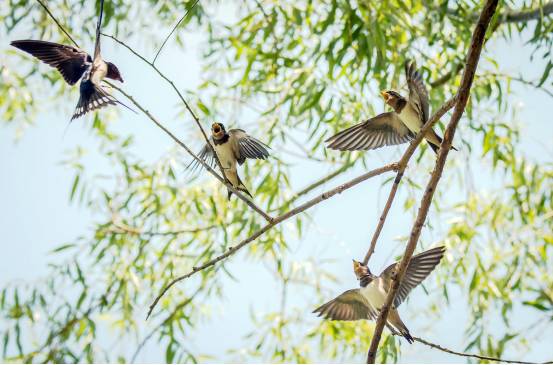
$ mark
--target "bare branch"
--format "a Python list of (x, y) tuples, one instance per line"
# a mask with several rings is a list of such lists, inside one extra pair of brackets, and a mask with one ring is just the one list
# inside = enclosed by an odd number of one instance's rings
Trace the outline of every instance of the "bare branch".
[(504, 363), (511, 363), (532, 364), (536, 364), (531, 362), (526, 362), (518, 360), (508, 360), (504, 359), (485, 356), (476, 354), (464, 353), (448, 349), (439, 345), (430, 342), (421, 338), (417, 337), (413, 337), (414, 340), (418, 342), (426, 345), (432, 348), (448, 353), (459, 356), (471, 358), (476, 358), (482, 360), (492, 361)]
[[(539, 19), (547, 16), (553, 13), (553, 1), (549, 1), (544, 4), (535, 8), (519, 10), (507, 10), (500, 14), (499, 15), (497, 21), (499, 24), (512, 23), (522, 23), (530, 21)], [(466, 14), (461, 15), (457, 9), (447, 8), (446, 11), (447, 14), (455, 16), (462, 16), (463, 18), (467, 18)], [(467, 17), (473, 21), (479, 20), (479, 13), (472, 13)]]
[(40, 0), (36, 0), (43, 8), (47, 13), (60, 29), (77, 48), (80, 48), (78, 44), (65, 29), (61, 24), (54, 16), (50, 11), (46, 5)]
[(190, 277), (203, 270), (211, 267), (230, 256), (234, 254), (242, 248), (246, 246), (275, 226), (292, 217), (318, 204), (323, 201), (332, 197), (372, 177), (397, 169), (397, 163), (392, 163), (368, 172), (318, 196), (299, 206), (277, 217), (247, 238), (242, 241), (234, 247), (229, 247), (227, 251), (213, 259), (206, 262), (200, 266), (196, 267), (186, 274), (174, 279), (165, 286), (150, 306), (147, 316), (148, 318), (159, 301), (172, 286), (181, 281)]
[(410, 235), (405, 251), (394, 278), (385, 303), (379, 314), (367, 358), (367, 363), (374, 363), (382, 332), (391, 306), (400, 285), (421, 233), (422, 227), (426, 219), (436, 187), (441, 177), (458, 123), (465, 109), (485, 38), (486, 31), (497, 7), (498, 0), (487, 0), (474, 30), (460, 87), (458, 93), (458, 98), (450, 121), (444, 135), (443, 141), (440, 147), (436, 164), (424, 193), (419, 210)]
[(179, 26), (181, 23), (188, 15), (194, 8), (199, 1), (200, 0), (195, 0), (195, 1), (190, 8), (188, 8), (184, 15), (181, 17), (171, 31), (164, 40), (162, 44), (156, 54), (151, 64), (154, 65), (160, 53), (168, 40), (175, 31)]

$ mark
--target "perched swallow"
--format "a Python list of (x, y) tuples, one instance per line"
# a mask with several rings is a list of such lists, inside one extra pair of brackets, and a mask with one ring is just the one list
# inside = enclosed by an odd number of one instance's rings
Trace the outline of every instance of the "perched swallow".
[(122, 82), (123, 80), (118, 68), (113, 63), (104, 61), (101, 56), (100, 47), (100, 32), (103, 10), (103, 0), (97, 25), (95, 49), (93, 58), (86, 52), (76, 47), (38, 40), (22, 40), (12, 41), (11, 45), (32, 55), (47, 64), (57, 69), (69, 85), (73, 85), (80, 80), (80, 97), (75, 111), (71, 120), (79, 117), (90, 111), (109, 105), (114, 105), (118, 103), (129, 108), (107, 93), (100, 84), (105, 77)]
[[(350, 321), (366, 319), (376, 320), (389, 292), (398, 262), (389, 266), (378, 276), (373, 275), (367, 266), (353, 259), (353, 267), (355, 275), (360, 282), (361, 288), (348, 290), (334, 299), (315, 309), (313, 313), (318, 313), (319, 317), (323, 316), (325, 319)], [(412, 289), (421, 283), (433, 270), (441, 260), (445, 252), (445, 247), (441, 246), (426, 251), (412, 257), (388, 315), (386, 325), (394, 335), (401, 334), (410, 344), (414, 341), (407, 328), (400, 318), (397, 308), (406, 298)]]
[[(393, 111), (383, 113), (338, 133), (326, 140), (329, 148), (342, 151), (369, 150), (385, 146), (401, 144), (409, 141), (415, 137), (429, 117), (429, 97), (420, 73), (416, 69), (415, 63), (405, 63), (405, 72), (410, 96), (406, 99), (394, 90), (382, 91), (381, 94), (386, 104), (392, 107)], [(436, 154), (443, 139), (433, 130), (426, 132), (425, 138)]]
[[(250, 136), (243, 129), (231, 129), (227, 131), (222, 123), (213, 123), (211, 129), (212, 134), (210, 141), (217, 154), (228, 180), (234, 188), (247, 194), (252, 197), (251, 193), (247, 189), (241, 180), (237, 172), (236, 163), (241, 165), (245, 162), (246, 158), (255, 159), (265, 159), (269, 157), (268, 146), (256, 139)], [(198, 157), (212, 166), (216, 166), (216, 162), (211, 148), (206, 144), (199, 153)], [(194, 168), (201, 164), (197, 160), (191, 164)], [(228, 189), (228, 200), (233, 193)]]

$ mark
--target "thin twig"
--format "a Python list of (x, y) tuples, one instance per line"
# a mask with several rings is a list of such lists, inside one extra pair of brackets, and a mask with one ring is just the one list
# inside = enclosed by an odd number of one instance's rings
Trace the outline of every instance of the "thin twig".
[(464, 353), (452, 350), (430, 342), (421, 338), (417, 337), (413, 337), (414, 340), (418, 342), (426, 345), (432, 348), (448, 353), (459, 356), (471, 358), (476, 358), (482, 360), (493, 361), (503, 363), (511, 363), (532, 364), (537, 364), (532, 362), (526, 362), (518, 360), (509, 360), (476, 354)]
[(172, 29), (163, 42), (156, 54), (151, 64), (154, 65), (160, 53), (168, 40), (175, 31), (179, 26), (181, 23), (188, 15), (194, 8), (199, 1), (200, 0), (195, 0), (195, 1), (191, 7), (187, 9), (187, 10), (184, 15), (183, 15)]
[(129, 234), (139, 236), (145, 236), (149, 237), (158, 236), (176, 236), (184, 234), (194, 234), (205, 231), (208, 231), (220, 227), (217, 225), (209, 225), (209, 226), (192, 229), (186, 229), (171, 231), (145, 231), (138, 228), (129, 226), (121, 223), (112, 222), (113, 228), (107, 228), (102, 231), (106, 233), (121, 234)]
[(488, 0), (485, 4), (474, 30), (460, 87), (458, 93), (458, 99), (452, 114), (451, 119), (446, 129), (442, 143), (439, 150), (435, 166), (423, 195), (417, 217), (412, 228), (409, 240), (406, 246), (405, 252), (394, 277), (384, 305), (380, 310), (375, 329), (367, 357), (367, 363), (374, 363), (378, 346), (389, 311), (415, 249), (428, 213), (436, 187), (441, 177), (452, 143), (453, 138), (460, 119), (464, 112), (470, 93), (471, 88), (483, 45), (488, 26), (497, 8), (498, 0)]
[(272, 218), (267, 214), (252, 201), (243, 196), (240, 192), (236, 190), (222, 177), (214, 170), (202, 159), (201, 159), (185, 144), (181, 141), (155, 118), (150, 112), (143, 107), (131, 96), (120, 88), (110, 83), (109, 83), (111, 87), (117, 90), (122, 94), (130, 101), (161, 129), (180, 146), (185, 149), (188, 153), (222, 183), (226, 185), (241, 199), (251, 208), (262, 216), (268, 221), (272, 221)]
[(61, 24), (54, 16), (50, 11), (46, 5), (40, 0), (36, 0), (43, 8), (60, 29), (77, 48), (80, 48), (78, 44), (65, 29)]
[(147, 319), (159, 301), (172, 286), (181, 281), (190, 277), (203, 270), (211, 267), (230, 256), (234, 254), (242, 248), (246, 246), (275, 226), (292, 217), (318, 204), (323, 201), (332, 197), (368, 179), (386, 172), (397, 169), (397, 163), (392, 163), (368, 172), (324, 193), (293, 209), (277, 217), (247, 238), (242, 241), (234, 247), (229, 247), (226, 252), (206, 262), (200, 266), (196, 267), (186, 274), (176, 278), (169, 282), (155, 299), (148, 310)]

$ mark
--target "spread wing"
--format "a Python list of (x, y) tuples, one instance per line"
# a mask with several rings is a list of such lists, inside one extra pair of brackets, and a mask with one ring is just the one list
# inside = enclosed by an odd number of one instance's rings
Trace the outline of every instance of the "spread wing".
[(255, 159), (261, 159), (263, 160), (269, 157), (269, 153), (267, 150), (269, 147), (260, 141), (248, 135), (244, 130), (240, 129), (232, 129), (228, 131), (230, 137), (234, 153), (238, 163), (241, 165), (244, 163), (246, 158)]
[(75, 47), (50, 42), (35, 40), (20, 40), (11, 42), (11, 45), (32, 55), (47, 64), (57, 69), (68, 84), (73, 85), (80, 79), (91, 63), (91, 57), (85, 52)]
[[(403, 302), (410, 292), (413, 289), (421, 283), (435, 268), (442, 258), (445, 252), (445, 246), (440, 246), (421, 253), (412, 257), (407, 268), (406, 272), (399, 289), (394, 300), (394, 307), (396, 308)], [(380, 276), (387, 279), (392, 279), (396, 266), (400, 263), (396, 262), (385, 269)]]
[(376, 319), (378, 315), (378, 311), (362, 296), (359, 289), (353, 289), (346, 291), (339, 296), (314, 310), (313, 313), (318, 313), (318, 317), (323, 317), (324, 319), (349, 321), (365, 319)]
[(409, 130), (401, 121), (395, 112), (387, 112), (381, 114), (366, 121), (353, 126), (331, 137), (325, 141), (328, 145), (327, 147), (332, 149), (344, 151), (363, 150), (369, 150), (378, 148), (384, 146), (395, 145), (405, 143), (412, 139), (414, 136)]
[(413, 103), (419, 114), (424, 123), (428, 120), (429, 116), (429, 98), (428, 93), (421, 76), (420, 72), (417, 71), (415, 62), (405, 63), (405, 70), (407, 82), (409, 90), (409, 101)]
[[(197, 155), (199, 159), (200, 159), (205, 162), (214, 169), (216, 166), (216, 161), (212, 150), (206, 143), (202, 149), (201, 149)], [(196, 170), (201, 164), (198, 160), (194, 159), (193, 160), (186, 168), (186, 169), (190, 169), (192, 172)]]

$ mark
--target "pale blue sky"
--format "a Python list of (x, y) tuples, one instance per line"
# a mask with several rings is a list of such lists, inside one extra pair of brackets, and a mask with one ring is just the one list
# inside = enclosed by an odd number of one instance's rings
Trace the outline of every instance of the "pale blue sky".
[[(15, 142), (15, 129), (3, 125), (0, 130), (0, 167), (3, 177), (0, 181), (0, 235), (3, 239), (3, 253), (0, 257), (1, 276), (0, 286), (9, 282), (36, 281), (48, 273), (47, 264), (56, 257), (47, 254), (52, 248), (89, 232), (94, 223), (92, 214), (84, 207), (68, 202), (74, 172), (59, 163), (65, 158), (65, 151), (80, 145), (92, 152), (86, 158), (86, 170), (108, 174), (111, 168), (94, 154), (96, 139), (89, 133), (90, 117), (77, 120), (64, 132), (77, 98), (77, 89), (67, 92), (67, 103), (44, 107), (36, 120), (36, 125), (26, 130), (21, 139)], [(318, 223), (302, 241), (290, 239), (291, 256), (299, 259), (315, 255), (337, 260), (330, 266), (342, 281), (334, 286), (336, 295), (356, 285), (351, 272), (351, 259), (362, 257), (381, 211), (387, 189), (380, 191), (380, 185), (387, 176), (369, 181), (315, 207), (310, 213)], [(280, 302), (280, 289), (263, 265), (247, 259), (240, 253), (227, 263), (238, 281), (226, 280), (227, 289), (223, 303), (214, 303), (213, 320), (200, 326), (194, 336), (193, 349), (200, 353), (223, 354), (225, 349), (247, 344), (240, 337), (254, 329), (250, 319), (250, 308), (260, 313), (276, 310)], [(124, 87), (140, 100), (185, 141), (190, 141), (194, 131), (189, 117), (176, 120), (173, 108), (179, 102), (168, 87), (157, 88), (155, 93), (151, 92), (151, 85), (160, 85), (155, 75), (122, 48), (105, 39), (103, 45), (105, 57), (123, 66)], [(542, 92), (513, 83), (513, 103), (517, 103), (520, 112), (517, 118), (523, 125), (523, 149), (539, 161), (551, 161), (553, 133), (545, 106), (551, 106), (551, 98)], [(465, 321), (463, 298), (447, 310), (448, 316), (427, 324), (423, 306), (431, 300), (420, 289), (413, 292), (409, 301), (400, 311), (411, 332), (457, 350), (464, 349), (463, 332)], [(171, 41), (160, 58), (158, 66), (182, 88), (191, 89), (199, 83), (202, 37), (188, 33), (185, 53), (171, 46)], [(147, 161), (154, 161), (174, 145), (167, 137), (145, 117), (122, 110), (115, 124), (118, 132), (135, 135), (137, 156)], [(498, 61), (503, 71), (515, 71), (530, 79), (538, 79), (545, 65), (540, 59), (531, 64), (520, 40), (516, 39), (509, 44), (490, 43), (492, 57)], [(380, 244), (372, 264), (377, 271), (384, 266), (391, 255), (387, 248), (398, 247), (395, 237), (408, 234), (412, 217), (398, 206), (391, 213), (380, 240)], [(443, 362), (461, 362), (459, 358), (415, 344), (410, 346), (403, 344), (403, 360), (410, 362), (438, 361)], [(298, 160), (291, 173), (293, 185), (298, 189), (330, 171), (321, 169), (318, 164)], [(316, 302), (302, 294), (301, 289), (295, 289), (289, 303), (290, 307), (303, 308), (308, 316)], [(406, 146), (375, 151), (372, 168), (395, 159)], [(552, 357), (553, 353), (543, 338), (524, 359), (542, 361)], [(154, 340), (143, 351), (138, 361), (161, 361), (163, 351)], [(314, 192), (312, 196), (362, 173), (362, 168), (358, 167)], [(16, 69), (20, 58), (14, 59), (6, 55), (6, 42), (2, 42), (0, 60)], [(532, 311), (518, 311), (521, 323), (529, 323), (534, 317)], [(27, 38), (29, 34), (23, 29), (10, 35), (10, 39)], [(522, 358), (517, 348), (505, 352), (505, 358)], [(364, 353), (348, 361), (361, 362), (366, 357)], [(431, 233), (422, 235), (428, 244), (433, 242)], [(257, 294), (254, 298), (247, 295), (254, 287)], [(52, 72), (47, 66), (40, 66), (41, 71)], [(129, 345), (128, 351), (132, 353), (135, 345)], [(215, 360), (224, 360), (230, 357), (222, 356)], [(244, 120), (248, 125), (256, 120)]]

